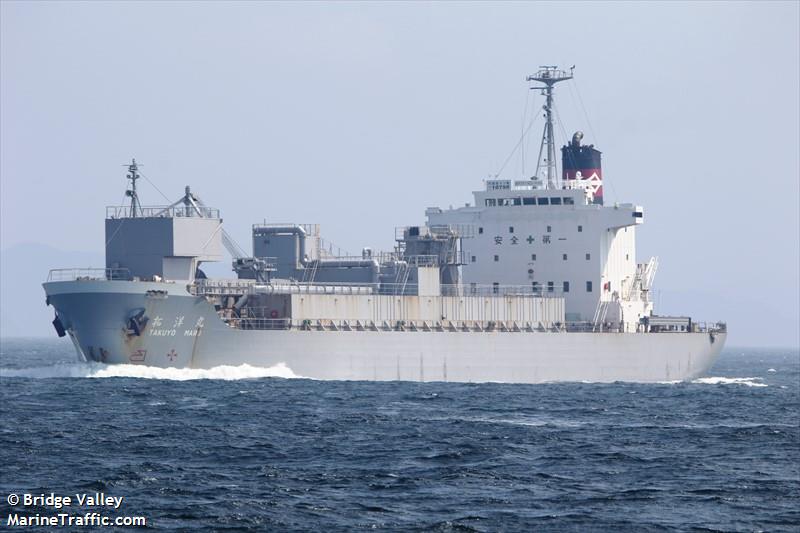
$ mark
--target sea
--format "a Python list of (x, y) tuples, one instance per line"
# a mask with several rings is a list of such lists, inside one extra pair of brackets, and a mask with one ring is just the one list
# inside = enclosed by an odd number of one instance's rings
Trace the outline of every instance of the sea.
[[(289, 368), (223, 367), (207, 370), (174, 370), (78, 363), (70, 343), (54, 339), (2, 339), (0, 349), (0, 528), (40, 531), (94, 531), (100, 518), (119, 520), (103, 530), (228, 531), (800, 531), (800, 352), (796, 349), (726, 349), (707, 377), (688, 382), (637, 384), (552, 383), (539, 385), (394, 382), (323, 382), (295, 376)], [(72, 527), (41, 525), (58, 513), (87, 520)], [(144, 526), (125, 527), (133, 518), (146, 520)], [(36, 523), (32, 526), (20, 526), (21, 517)], [(89, 506), (87, 494), (103, 504)]]

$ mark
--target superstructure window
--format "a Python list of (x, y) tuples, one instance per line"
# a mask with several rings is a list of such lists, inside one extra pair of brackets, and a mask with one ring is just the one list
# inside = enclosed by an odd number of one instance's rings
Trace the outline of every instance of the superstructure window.
[(535, 198), (533, 197), (525, 197), (521, 200), (523, 201), (523, 205), (535, 205)]
[(564, 197), (563, 200), (563, 204), (566, 205), (574, 205), (574, 199), (570, 197)]
[(586, 284), (586, 292), (592, 292), (592, 283), (591, 281), (587, 281)]
[(547, 233), (551, 233), (552, 231), (552, 227), (548, 225), (546, 229)]
[(538, 282), (534, 281), (533, 283), (532, 281), (532, 289), (533, 293), (538, 294), (540, 291), (540, 287)]
[(554, 197), (550, 198), (550, 204), (553, 205), (561, 205), (561, 197)]
[(484, 230), (483, 227), (479, 227), (478, 229), (478, 233), (481, 234), (483, 234)]
[(578, 229), (577, 227), (578, 232), (582, 232), (583, 229), (582, 225), (578, 225)]
[(554, 282), (550, 281), (548, 281), (547, 284), (547, 291), (552, 293), (553, 291), (554, 293)]
[(586, 253), (585, 256), (585, 258), (587, 261), (591, 259), (591, 255), (590, 253)]
[(565, 252), (565, 254), (562, 254), (562, 260), (566, 261), (568, 260), (568, 256)]
[(499, 282), (493, 282), (493, 293), (495, 294), (499, 294)]
[(475, 263), (477, 259), (475, 255), (471, 256), (471, 262)]
[(564, 293), (568, 293), (570, 288), (570, 284), (569, 281), (564, 281), (563, 284), (563, 291)]
[(538, 197), (537, 200), (537, 204), (540, 205), (549, 205), (549, 199), (546, 197)]
[(499, 262), (499, 255), (494, 255), (494, 260), (495, 262)]
[(513, 199), (513, 205), (518, 206), (522, 205), (522, 201), (521, 198), (517, 197)]
[(532, 254), (531, 256), (531, 260), (535, 262), (537, 257), (536, 254)]
[(514, 233), (514, 227), (512, 226), (510, 226), (508, 230), (509, 232), (510, 233)]
[(491, 199), (491, 198), (485, 200), (485, 205), (490, 207), (492, 206), (496, 206), (497, 202), (496, 203), (496, 199)]

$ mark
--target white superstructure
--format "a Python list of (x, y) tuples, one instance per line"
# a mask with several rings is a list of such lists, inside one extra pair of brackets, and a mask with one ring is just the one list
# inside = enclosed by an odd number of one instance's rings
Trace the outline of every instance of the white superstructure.
[(462, 241), (466, 261), (462, 268), (463, 284), (502, 285), (530, 285), (535, 292), (554, 293), (564, 296), (567, 321), (577, 323), (621, 323), (623, 331), (637, 331), (643, 317), (650, 316), (652, 309), (649, 291), (656, 263), (654, 258), (644, 265), (636, 265), (635, 227), (643, 222), (643, 208), (630, 204), (608, 206), (592, 203), (583, 189), (535, 189), (531, 183), (507, 180), (487, 180), (485, 190), (474, 192), (475, 205), (453, 209), (429, 208), (426, 212), (429, 225), (471, 226), (474, 237)]

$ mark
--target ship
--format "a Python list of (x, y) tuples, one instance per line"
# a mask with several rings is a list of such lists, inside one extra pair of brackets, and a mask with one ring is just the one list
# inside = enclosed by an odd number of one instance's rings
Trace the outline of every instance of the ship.
[[(127, 167), (129, 204), (105, 209), (105, 266), (95, 269), (52, 269), (44, 285), (46, 303), (55, 309), (53, 324), (58, 336), (70, 338), (81, 361), (172, 368), (211, 368), (225, 365), (286, 366), (297, 376), (323, 380), (345, 380), (537, 383), (552, 382), (661, 382), (693, 379), (707, 372), (724, 346), (727, 330), (725, 323), (656, 314), (651, 291), (659, 260), (636, 261), (635, 229), (644, 223), (644, 207), (631, 203), (604, 203), (601, 152), (577, 132), (561, 146), (561, 173), (558, 169), (553, 123), (555, 84), (573, 78), (573, 71), (545, 65), (526, 79), (544, 98), (544, 126), (535, 174), (517, 179), (486, 178), (471, 203), (455, 208), (428, 207), (424, 225), (396, 228), (393, 246), (385, 253), (366, 248), (354, 256), (340, 251), (323, 238), (318, 224), (254, 223), (251, 253), (246, 253), (225, 229), (219, 210), (206, 204), (188, 185), (180, 198), (169, 205), (142, 206), (136, 186), (141, 175), (135, 158)], [(233, 276), (210, 279), (202, 269), (204, 263), (224, 261), (229, 254)]]

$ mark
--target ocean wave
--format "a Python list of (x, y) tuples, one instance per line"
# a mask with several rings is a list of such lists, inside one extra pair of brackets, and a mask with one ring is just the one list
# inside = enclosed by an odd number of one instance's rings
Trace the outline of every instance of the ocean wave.
[(111, 365), (96, 363), (70, 363), (17, 369), (0, 369), (0, 377), (12, 377), (41, 379), (54, 378), (100, 378), (121, 377), (181, 381), (209, 379), (214, 380), (236, 380), (274, 377), (290, 379), (303, 377), (297, 375), (284, 363), (279, 363), (271, 367), (258, 367), (245, 364), (234, 366), (224, 365), (206, 369), (161, 368), (141, 365), (120, 364)]
[(747, 377), (739, 378), (719, 377), (715, 376), (711, 377), (698, 378), (690, 381), (674, 380), (657, 382), (660, 384), (671, 385), (685, 383), (715, 385), (723, 385), (732, 384), (743, 385), (753, 387), (767, 387), (768, 385), (764, 383), (762, 378), (758, 377)]
[(703, 378), (699, 378), (691, 381), (691, 383), (698, 384), (709, 384), (713, 385), (722, 384), (726, 385), (729, 384), (735, 384), (744, 385), (752, 387), (767, 387), (767, 384), (762, 382), (762, 378), (756, 377), (730, 378), (728, 377), (707, 377)]

